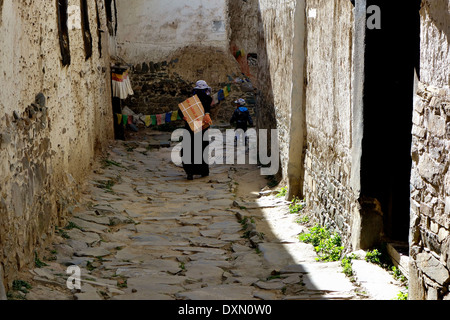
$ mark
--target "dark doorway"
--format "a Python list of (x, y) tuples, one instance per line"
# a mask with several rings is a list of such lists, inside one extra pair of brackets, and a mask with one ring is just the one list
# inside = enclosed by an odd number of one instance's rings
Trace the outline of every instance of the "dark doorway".
[(388, 0), (368, 0), (367, 6), (377, 5), (381, 10), (381, 29), (367, 29), (366, 36), (364, 104), (364, 130), (361, 177), (362, 197), (377, 199), (382, 207), (385, 240), (407, 242), (409, 233), (410, 209), (410, 178), (412, 161), (411, 156), (414, 73), (416, 69), (419, 75), (420, 57), (420, 18), (419, 13), (421, 0), (396, 1)]

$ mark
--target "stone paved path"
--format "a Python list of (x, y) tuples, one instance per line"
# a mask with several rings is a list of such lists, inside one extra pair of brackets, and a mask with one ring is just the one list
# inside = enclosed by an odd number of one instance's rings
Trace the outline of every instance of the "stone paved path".
[[(343, 274), (338, 263), (317, 263), (312, 246), (299, 243), (296, 237), (303, 227), (294, 221), (295, 217), (289, 213), (287, 203), (271, 195), (270, 191), (261, 195), (258, 188), (263, 186), (264, 178), (260, 177), (258, 168), (251, 166), (213, 166), (210, 177), (187, 181), (182, 169), (171, 162), (171, 148), (153, 148), (160, 145), (167, 146), (168, 134), (154, 133), (139, 141), (113, 142), (106, 159), (99, 161), (88, 181), (81, 201), (74, 211), (67, 228), (59, 230), (59, 235), (45, 260), (46, 266), (32, 270), (30, 275), (33, 288), (25, 297), (29, 300), (218, 300), (262, 300), (367, 299)], [(70, 291), (66, 286), (66, 268), (73, 265), (81, 267), (82, 289)]]

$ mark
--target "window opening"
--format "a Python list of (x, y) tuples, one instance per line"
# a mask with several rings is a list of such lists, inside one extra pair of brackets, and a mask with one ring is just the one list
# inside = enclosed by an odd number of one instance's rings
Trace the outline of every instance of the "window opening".
[(92, 55), (92, 35), (90, 30), (89, 15), (89, 10), (87, 2), (87, 0), (80, 0), (81, 2), (81, 7), (82, 29), (83, 37), (85, 52), (86, 60), (88, 60)]
[(60, 48), (61, 54), (61, 58), (63, 66), (67, 66), (71, 64), (70, 47), (69, 36), (67, 23), (68, 19), (67, 11), (68, 7), (68, 0), (56, 0), (57, 6), (57, 14)]
[(99, 57), (102, 58), (102, 35), (101, 22), (99, 9), (98, 5), (98, 1), (97, 0), (95, 1), (96, 7), (96, 11), (97, 27), (98, 45), (98, 47)]

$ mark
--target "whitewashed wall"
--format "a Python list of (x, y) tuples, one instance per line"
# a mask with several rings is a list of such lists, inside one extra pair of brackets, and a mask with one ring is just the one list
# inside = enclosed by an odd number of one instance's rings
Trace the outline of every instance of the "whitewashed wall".
[(169, 54), (179, 48), (194, 44), (202, 46), (210, 46), (219, 47), (224, 49), (228, 48), (227, 15), (227, 0), (193, 0), (189, 1), (179, 0), (168, 1), (164, 0), (117, 0), (118, 18), (118, 30), (117, 37), (118, 55), (127, 62), (133, 64), (152, 61), (164, 61)]

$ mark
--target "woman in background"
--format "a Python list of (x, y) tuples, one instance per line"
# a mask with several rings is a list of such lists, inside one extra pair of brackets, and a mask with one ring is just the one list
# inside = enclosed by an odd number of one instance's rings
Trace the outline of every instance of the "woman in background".
[[(190, 145), (185, 145), (185, 141), (183, 141), (183, 149), (181, 155), (183, 158), (183, 151), (188, 147), (191, 151), (191, 161), (187, 163), (183, 160), (183, 167), (187, 175), (187, 180), (193, 180), (194, 175), (199, 175), (203, 177), (209, 176), (209, 165), (204, 158), (205, 151), (209, 145), (209, 139), (204, 139), (205, 135), (211, 123), (210, 113), (213, 100), (211, 96), (211, 89), (205, 81), (201, 80), (196, 83), (196, 86), (193, 91), (193, 95), (197, 95), (202, 104), (205, 111), (205, 116), (203, 122), (203, 127), (202, 132), (194, 133), (186, 120), (184, 116), (186, 130), (190, 133)], [(201, 157), (201, 163), (195, 163), (195, 141), (202, 141), (202, 154), (197, 156), (197, 158)], [(201, 134), (201, 138), (196, 136)]]

